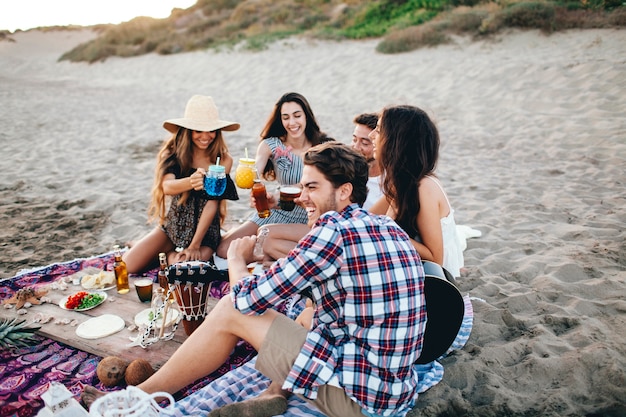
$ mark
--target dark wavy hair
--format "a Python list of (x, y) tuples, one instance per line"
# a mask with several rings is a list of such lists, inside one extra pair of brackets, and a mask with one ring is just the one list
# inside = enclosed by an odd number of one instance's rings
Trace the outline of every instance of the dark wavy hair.
[(394, 201), (397, 209), (396, 221), (410, 237), (418, 236), (417, 215), (420, 209), (419, 200), (419, 183), (426, 175), (433, 175), (437, 163), (440, 143), (439, 133), (434, 123), (424, 111), (417, 107), (405, 105), (384, 108), (380, 116), (380, 127), (379, 138), (377, 146), (381, 147), (379, 164), (384, 173), (382, 188), (387, 199)]
[(305, 165), (315, 166), (324, 176), (336, 188), (346, 183), (351, 183), (353, 188), (350, 200), (362, 207), (367, 197), (367, 185), (369, 169), (366, 159), (360, 152), (356, 151), (349, 146), (337, 141), (330, 141), (318, 145), (311, 148), (305, 153), (303, 161)]
[(358, 124), (364, 125), (368, 127), (373, 130), (376, 128), (379, 115), (375, 113), (363, 113), (358, 115), (353, 119), (353, 123)]
[[(272, 137), (278, 137), (283, 143), (286, 138), (287, 132), (283, 125), (281, 115), (282, 105), (289, 102), (294, 102), (299, 104), (305, 114), (306, 119), (305, 136), (313, 147), (328, 140), (327, 135), (321, 131), (310, 105), (306, 98), (301, 94), (294, 92), (290, 92), (283, 95), (275, 104), (273, 110), (264, 127), (260, 136), (260, 141)], [(268, 180), (274, 180), (275, 176), (273, 163), (270, 158), (263, 171), (263, 177)]]

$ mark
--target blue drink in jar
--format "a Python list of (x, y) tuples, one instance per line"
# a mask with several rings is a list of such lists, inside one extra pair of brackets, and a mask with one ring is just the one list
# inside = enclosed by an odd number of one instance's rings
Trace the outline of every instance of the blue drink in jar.
[(226, 188), (226, 180), (225, 167), (220, 165), (211, 165), (204, 179), (204, 186), (206, 193), (210, 196), (217, 197), (221, 196), (224, 192)]

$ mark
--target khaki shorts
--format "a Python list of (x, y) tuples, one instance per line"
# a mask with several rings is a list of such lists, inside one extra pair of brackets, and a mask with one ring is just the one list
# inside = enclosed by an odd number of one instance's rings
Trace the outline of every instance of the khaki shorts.
[[(306, 339), (307, 330), (280, 313), (273, 322), (260, 349), (256, 363), (256, 369), (276, 383), (283, 384), (297, 357)], [(343, 389), (327, 385), (323, 385), (318, 388), (318, 396), (314, 401), (301, 396), (300, 397), (312, 403), (321, 411), (329, 417), (364, 417), (360, 406), (347, 395)]]

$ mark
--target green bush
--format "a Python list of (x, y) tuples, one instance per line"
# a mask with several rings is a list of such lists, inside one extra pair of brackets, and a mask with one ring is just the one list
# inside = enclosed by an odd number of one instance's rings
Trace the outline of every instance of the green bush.
[(354, 24), (345, 29), (344, 33), (347, 37), (357, 39), (383, 36), (393, 27), (401, 29), (411, 26), (421, 24), (431, 19), (444, 9), (447, 4), (447, 0), (408, 0), (403, 2), (391, 0), (385, 0), (374, 2), (365, 7), (356, 17)]

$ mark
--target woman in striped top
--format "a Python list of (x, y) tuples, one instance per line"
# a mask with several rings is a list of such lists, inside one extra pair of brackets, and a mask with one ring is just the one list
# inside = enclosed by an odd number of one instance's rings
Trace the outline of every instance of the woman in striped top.
[[(302, 173), (303, 165), (302, 157), (309, 148), (325, 141), (330, 140), (325, 133), (321, 131), (310, 106), (305, 97), (298, 93), (292, 92), (283, 95), (277, 102), (266, 124), (261, 133), (261, 137), (256, 154), (256, 170), (267, 181), (276, 181), (282, 186), (286, 185), (299, 184)], [(233, 240), (245, 236), (255, 235), (260, 227), (267, 224), (285, 223), (294, 224), (307, 224), (307, 216), (305, 210), (298, 205), (291, 211), (284, 211), (277, 207), (277, 197), (268, 193), (268, 198), (272, 208), (270, 216), (266, 218), (260, 218), (255, 211), (240, 227), (230, 231), (223, 236), (216, 254), (225, 259), (228, 247)]]

